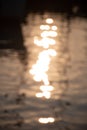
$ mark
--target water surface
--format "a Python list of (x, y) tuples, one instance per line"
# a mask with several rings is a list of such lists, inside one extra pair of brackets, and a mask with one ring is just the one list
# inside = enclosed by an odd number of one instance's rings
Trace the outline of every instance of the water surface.
[[(67, 19), (66, 15), (62, 15), (57, 13), (49, 13), (47, 12), (43, 14), (36, 13), (38, 14), (31, 13), (26, 17), (27, 25), (23, 24), (21, 25), (24, 42), (24, 46), (25, 50), (20, 51), (16, 49), (13, 52), (12, 48), (5, 48), (0, 51), (0, 94), (1, 99), (0, 101), (1, 107), (0, 111), (1, 115), (1, 126), (8, 126), (9, 128), (18, 127), (20, 123), (22, 127), (18, 129), (32, 129), (32, 130), (36, 129), (41, 130), (45, 129), (60, 130), (79, 130), (84, 128), (84, 130), (87, 128), (86, 119), (87, 121), (86, 111), (87, 105), (86, 94), (87, 96), (86, 81), (87, 72), (86, 70), (87, 64), (86, 59), (87, 55), (86, 50), (87, 52), (87, 44), (86, 46), (87, 38), (87, 19), (78, 17)], [(3, 114), (3, 109), (6, 114)]]

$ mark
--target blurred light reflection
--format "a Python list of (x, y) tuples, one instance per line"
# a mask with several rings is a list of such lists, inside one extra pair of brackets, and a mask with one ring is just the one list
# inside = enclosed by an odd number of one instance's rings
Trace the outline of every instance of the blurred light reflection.
[[(48, 71), (50, 62), (51, 60), (51, 56), (56, 56), (57, 53), (56, 52), (54, 49), (47, 49), (49, 50), (45, 50), (40, 53), (38, 57), (38, 59), (36, 63), (36, 64), (33, 65), (31, 70), (30, 71), (29, 70), (30, 74), (34, 75), (34, 80), (37, 81), (43, 81), (45, 85), (48, 85), (49, 83), (48, 76), (46, 72)], [(44, 59), (46, 60), (43, 60)]]
[[(50, 62), (51, 62), (51, 58), (57, 55), (57, 53), (55, 49), (50, 49), (51, 46), (56, 44), (56, 40), (54, 38), (59, 34), (55, 31), (57, 30), (57, 26), (52, 24), (54, 23), (54, 20), (52, 18), (47, 18), (45, 21), (46, 23), (40, 25), (40, 30), (43, 32), (41, 32), (39, 37), (37, 36), (34, 37), (34, 44), (40, 47), (43, 47), (44, 50), (40, 52), (39, 51), (38, 58), (35, 64), (33, 65), (32, 66), (31, 70), (28, 72), (33, 75), (33, 79), (37, 82), (41, 82), (42, 80), (43, 84), (43, 85), (40, 86), (40, 92), (36, 93), (36, 97), (38, 98), (42, 98), (43, 97), (47, 99), (51, 98), (51, 91), (55, 90), (54, 89), (54, 87), (50, 85), (50, 82), (49, 81), (47, 71), (48, 73)], [(52, 118), (41, 118), (39, 121), (43, 123), (47, 123), (52, 122), (55, 120)]]
[(41, 33), (41, 37), (56, 37), (58, 35), (57, 32), (53, 31), (44, 31)]
[(42, 92), (36, 94), (36, 97), (41, 98), (42, 97), (46, 97), (44, 98), (49, 99), (51, 96), (51, 92), (49, 92), (54, 90), (54, 87), (49, 85), (43, 85), (39, 87), (41, 88), (40, 89)]
[(40, 25), (40, 29), (43, 30), (49, 30), (50, 28), (50, 26), (48, 25)]
[(55, 30), (53, 31), (57, 30), (57, 26), (52, 26), (52, 30)]
[(52, 18), (47, 18), (46, 21), (46, 23), (51, 24), (54, 22)]
[(56, 120), (52, 117), (47, 117), (49, 118), (41, 118), (40, 117), (39, 122), (44, 124), (51, 123), (52, 123)]
[(36, 46), (41, 46), (45, 48), (49, 48), (50, 45), (54, 45), (56, 42), (54, 39), (45, 37), (40, 40), (39, 41), (37, 37), (35, 37), (34, 40), (34, 44), (38, 45)]
[(36, 97), (39, 98), (45, 97), (46, 99), (50, 99), (51, 97), (51, 92), (47, 91), (42, 92), (36, 93)]

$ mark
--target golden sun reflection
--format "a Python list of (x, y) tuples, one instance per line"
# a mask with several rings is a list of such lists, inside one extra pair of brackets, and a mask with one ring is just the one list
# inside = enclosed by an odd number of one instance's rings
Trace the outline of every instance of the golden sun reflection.
[(49, 118), (39, 118), (39, 122), (44, 124), (51, 123), (52, 123), (56, 120), (52, 117), (47, 117)]
[(49, 30), (50, 28), (50, 26), (48, 25), (40, 25), (40, 29), (43, 30)]
[(46, 21), (46, 23), (51, 24), (54, 22), (52, 18), (47, 18)]
[(44, 31), (41, 33), (41, 37), (56, 37), (58, 35), (56, 31)]
[[(56, 38), (58, 34), (57, 27), (56, 25), (53, 25), (54, 21), (52, 18), (48, 18), (46, 19), (44, 24), (41, 24), (39, 28), (41, 32), (40, 35), (41, 36), (35, 36), (34, 39), (34, 44), (38, 46), (38, 47), (42, 47), (44, 49), (40, 52), (39, 52), (36, 63), (33, 65), (32, 66), (31, 70), (28, 72), (33, 75), (33, 79), (37, 82), (41, 82), (42, 80), (43, 84), (43, 85), (40, 86), (40, 92), (36, 93), (36, 97), (39, 98), (43, 98), (43, 97), (47, 99), (50, 99), (51, 97), (51, 93), (54, 89), (54, 87), (50, 85), (50, 83), (49, 79), (48, 74), (47, 75), (50, 65), (51, 59), (57, 55), (57, 53), (55, 49), (51, 49), (51, 45), (52, 46), (56, 44), (55, 36)], [(39, 122), (45, 123), (54, 122), (54, 118), (43, 118), (39, 119)]]
[(40, 40), (39, 41), (37, 37), (34, 37), (34, 44), (38, 45), (36, 46), (41, 46), (45, 48), (49, 48), (50, 45), (52, 45), (56, 44), (56, 41), (54, 39), (45, 37)]
[(51, 97), (51, 92), (47, 91), (42, 92), (36, 93), (36, 97), (39, 98), (45, 97), (46, 99), (50, 99)]
[[(55, 47), (56, 43), (57, 45), (56, 38), (58, 35), (58, 29), (56, 25), (54, 24), (54, 20), (51, 18), (47, 18), (46, 20), (45, 18), (45, 23), (41, 24), (39, 27), (38, 33), (39, 31), (40, 33), (41, 34), (34, 36), (33, 43), (34, 41), (34, 46), (35, 46), (37, 50), (36, 52), (38, 52), (37, 61), (36, 59), (35, 65), (34, 63), (29, 71), (29, 72), (33, 77), (33, 79), (35, 82), (39, 82), (38, 86), (39, 88), (39, 93), (38, 91), (36, 92), (35, 93), (36, 98), (41, 98), (47, 100), (51, 99), (52, 95), (55, 95), (51, 92), (54, 92), (55, 89), (53, 85), (52, 87), (50, 80), (48, 80), (52, 78), (48, 77), (50, 74), (49, 70), (50, 70), (52, 58), (58, 55), (58, 52), (55, 50), (56, 46)], [(39, 123), (46, 124), (55, 122), (55, 118), (51, 117), (47, 117), (43, 118), (44, 117), (38, 119), (38, 121)], [(53, 63), (54, 61), (56, 59), (53, 59)], [(51, 72), (52, 74), (52, 71)]]
[(55, 26), (52, 26), (52, 30), (55, 30), (53, 31), (57, 30), (57, 26), (53, 25)]
[(49, 99), (51, 96), (51, 92), (49, 92), (54, 90), (54, 87), (49, 85), (43, 85), (39, 87), (41, 88), (40, 89), (42, 92), (36, 94), (37, 99), (38, 98), (45, 97), (47, 99)]
[[(32, 74), (33, 76), (35, 77), (33, 77), (35, 81), (43, 81), (45, 85), (48, 85), (49, 84), (48, 75), (45, 73), (48, 71), (51, 58), (51, 56), (56, 56), (57, 52), (53, 49), (47, 49), (49, 50), (45, 50), (40, 53), (38, 57), (38, 59), (36, 63), (36, 64), (33, 65), (31, 70), (29, 71), (31, 75)], [(44, 59), (46, 60), (43, 60)]]

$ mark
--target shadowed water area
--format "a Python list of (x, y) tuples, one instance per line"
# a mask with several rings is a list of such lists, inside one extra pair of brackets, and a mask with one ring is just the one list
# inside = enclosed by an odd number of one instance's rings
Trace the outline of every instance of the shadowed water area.
[(39, 12), (31, 12), (31, 10), (25, 19), (26, 23), (20, 23), (20, 25), (18, 21), (11, 21), (7, 20), (7, 22), (0, 21), (0, 82), (0, 130), (50, 130), (86, 130), (87, 128), (87, 86), (86, 82), (87, 76), (87, 41), (87, 21), (86, 17), (74, 16), (76, 17), (71, 17), (65, 13), (60, 13), (51, 11)]

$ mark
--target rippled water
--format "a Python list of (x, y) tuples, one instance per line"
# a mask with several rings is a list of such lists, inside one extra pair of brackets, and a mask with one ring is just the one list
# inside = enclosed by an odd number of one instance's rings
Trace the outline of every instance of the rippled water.
[[(26, 19), (27, 23), (26, 25), (21, 25), (24, 41), (24, 45), (26, 49), (26, 55), (25, 52), (21, 53), (18, 50), (13, 51), (10, 49), (6, 49), (1, 50), (0, 67), (0, 93), (1, 101), (0, 99), (1, 107), (0, 111), (1, 115), (1, 121), (0, 125), (4, 125), (13, 124), (17, 121), (22, 125), (21, 129), (36, 129), (41, 130), (45, 129), (60, 130), (79, 130), (83, 128), (86, 129), (87, 127), (86, 123), (87, 118), (86, 114), (87, 102), (86, 97), (87, 91), (86, 87), (87, 65), (86, 59), (87, 55), (86, 50), (87, 52), (87, 43), (86, 45), (87, 39), (87, 20), (83, 18), (75, 17), (76, 18), (67, 19), (65, 15), (61, 15), (57, 13), (44, 13), (43, 15), (36, 13), (38, 14), (29, 14)], [(2, 113), (3, 109), (6, 114)], [(21, 58), (19, 57), (22, 54)], [(27, 64), (24, 63), (27, 61)], [(8, 119), (7, 121), (6, 116)]]

